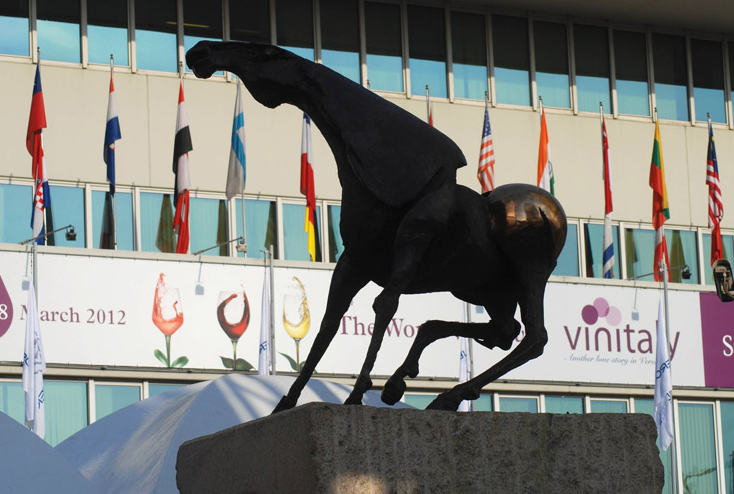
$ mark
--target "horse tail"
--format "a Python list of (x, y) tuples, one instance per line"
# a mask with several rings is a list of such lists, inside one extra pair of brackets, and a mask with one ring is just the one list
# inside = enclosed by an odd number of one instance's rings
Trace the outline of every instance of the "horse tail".
[(531, 185), (521, 184), (514, 184), (499, 187), (486, 196), (491, 216), (491, 234), (493, 239), (504, 253), (520, 262), (527, 259), (529, 253), (540, 254), (544, 264), (550, 268), (549, 274), (553, 269), (565, 243), (567, 232), (567, 222), (565, 212), (555, 197), (543, 189)]

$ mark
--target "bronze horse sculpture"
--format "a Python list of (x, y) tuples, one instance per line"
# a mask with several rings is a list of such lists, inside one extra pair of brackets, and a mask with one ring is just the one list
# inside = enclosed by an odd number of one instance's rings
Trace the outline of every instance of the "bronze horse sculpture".
[(286, 102), (306, 112), (324, 136), (334, 155), (342, 188), (341, 231), (344, 250), (335, 267), (322, 324), (301, 372), (274, 412), (292, 408), (337, 331), (353, 297), (371, 280), (383, 288), (373, 303), (375, 323), (366, 358), (346, 404), (360, 404), (364, 393), (372, 387), (370, 375), (387, 327), (396, 312), (400, 294), (448, 291), (461, 300), (485, 307), (491, 319), (487, 324), (429, 321), (422, 325), (406, 358), (386, 384), (381, 397), (388, 405), (397, 402), (406, 390), (405, 376), (417, 377), (419, 356), (425, 347), (439, 338), (454, 336), (470, 337), (483, 346), (508, 350), (520, 332), (520, 323), (513, 318), (519, 304), (526, 334), (516, 348), (488, 370), (440, 395), (429, 405), (430, 409), (456, 410), (461, 401), (478, 399), (481, 388), (509, 371), (542, 354), (547, 339), (543, 310), (544, 289), (566, 239), (567, 222), (562, 207), (552, 195), (532, 185), (505, 185), (484, 196), (456, 183), (456, 170), (467, 163), (461, 151), (451, 139), (401, 108), (320, 64), (313, 63), (275, 46), (251, 43), (201, 41), (186, 54), (187, 63), (197, 77), (207, 78), (220, 69), (235, 73), (258, 102), (272, 109)]

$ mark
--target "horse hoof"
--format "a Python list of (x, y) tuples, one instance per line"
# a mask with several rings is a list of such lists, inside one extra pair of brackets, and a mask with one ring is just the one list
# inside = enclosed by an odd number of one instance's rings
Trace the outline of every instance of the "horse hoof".
[(393, 405), (401, 399), (406, 390), (407, 386), (404, 380), (393, 375), (386, 383), (384, 388), (381, 394), (381, 398), (383, 402), (389, 405)]
[(289, 403), (288, 402), (287, 396), (283, 396), (274, 409), (271, 413), (271, 415), (275, 414), (282, 411), (293, 408), (293, 405)]
[(362, 405), (362, 400), (361, 396), (359, 397), (354, 396), (350, 394), (350, 396), (345, 400), (344, 405)]
[(456, 411), (461, 401), (458, 401), (448, 395), (440, 394), (426, 407), (426, 410), (435, 410)]

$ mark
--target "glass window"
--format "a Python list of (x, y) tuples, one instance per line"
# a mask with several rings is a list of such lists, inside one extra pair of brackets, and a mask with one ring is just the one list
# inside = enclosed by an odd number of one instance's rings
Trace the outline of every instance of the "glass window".
[(149, 397), (150, 397), (170, 391), (184, 386), (186, 385), (181, 384), (177, 384), (149, 383), (148, 389), (148, 393)]
[(569, 413), (583, 414), (583, 398), (574, 396), (545, 396), (545, 409), (546, 413), (564, 414)]
[(648, 89), (646, 42), (646, 38), (644, 33), (622, 31), (614, 31), (614, 52), (617, 100), (618, 112), (622, 114), (650, 116)]
[(18, 243), (24, 240), (31, 238), (32, 234), (31, 222), (31, 218), (33, 194), (33, 189), (31, 185), (0, 184), (0, 242), (9, 243)]
[(96, 421), (131, 404), (140, 401), (140, 386), (116, 385), (105, 385), (95, 384), (95, 391)]
[(492, 394), (481, 394), (479, 398), (473, 401), (473, 411), (492, 411), (493, 407), (492, 402)]
[(366, 60), (369, 85), (370, 89), (400, 92), (404, 92), (403, 77), (401, 20), (400, 5), (395, 5), (371, 2), (364, 2), (364, 8), (366, 39)]
[[(184, 30), (184, 52), (188, 52), (195, 44), (202, 40), (219, 41), (223, 39), (222, 28), (223, 24), (222, 17), (222, 8), (220, 0), (211, 0), (204, 2), (197, 0), (183, 0)], [(216, 71), (215, 75), (223, 75), (223, 71)], [(185, 63), (184, 65), (187, 72), (192, 72)]]
[(0, 412), (4, 413), (22, 424), (25, 422), (25, 395), (21, 382), (0, 382)]
[(344, 248), (340, 232), (340, 226), (341, 206), (329, 205), (328, 208), (328, 219), (329, 251), (329, 262), (337, 262), (344, 250)]
[[(643, 274), (651, 273), (655, 270), (654, 263), (655, 233), (653, 230), (629, 229), (625, 229), (626, 273), (628, 279), (635, 278)], [(649, 275), (636, 278), (640, 280), (654, 281), (654, 276), (650, 274)]]
[(140, 199), (141, 247), (143, 251), (150, 252), (165, 252), (170, 253), (175, 252), (175, 238), (173, 228), (173, 221), (174, 213), (171, 194), (167, 194), (144, 192), (139, 193)]
[[(132, 193), (118, 192), (115, 193), (115, 212), (117, 243), (117, 250), (133, 251), (134, 247), (133, 239), (134, 223), (132, 201)], [(92, 224), (93, 248), (99, 248), (102, 243), (103, 229), (103, 223), (105, 212), (105, 199), (107, 192), (95, 190), (92, 193)]]
[[(276, 204), (274, 201), (245, 199), (245, 206), (247, 257), (264, 259), (265, 255), (263, 251), (268, 251), (272, 244), (275, 258), (277, 258), (278, 253)], [(242, 236), (242, 213), (241, 198), (236, 198), (236, 227), (238, 236)], [(238, 257), (244, 257), (244, 253), (238, 253)], [(301, 224), (301, 229), (304, 227), (302, 222)], [(300, 219), (303, 223), (303, 217)]]
[(501, 396), (499, 399), (499, 411), (504, 412), (523, 412), (538, 413), (538, 402), (537, 398), (529, 397), (513, 397)]
[(322, 63), (356, 83), (360, 83), (359, 35), (358, 3), (354, 0), (320, 0), (321, 30), (321, 53)]
[(38, 45), (41, 50), (41, 59), (77, 63), (81, 63), (80, 26), (80, 0), (36, 0)]
[(493, 15), (492, 20), (492, 33), (494, 57), (494, 73), (496, 98), (498, 103), (530, 106), (529, 51), (527, 20), (522, 18)]
[(734, 101), (734, 42), (729, 42), (728, 45), (729, 70), (729, 77), (731, 94), (730, 95), (730, 101)]
[[(691, 231), (671, 230), (666, 229), (665, 232), (668, 249), (670, 266), (670, 280), (675, 283), (698, 284), (700, 281), (698, 265), (697, 244), (696, 233)], [(685, 279), (683, 269), (687, 264), (691, 274), (690, 279)]]
[[(660, 457), (664, 467), (664, 477), (665, 481), (662, 494), (673, 494), (673, 481), (672, 477), (673, 473), (672, 468), (672, 456), (673, 448), (669, 447), (667, 451), (660, 450)], [(641, 399), (635, 398), (635, 412), (647, 414), (654, 417), (654, 401), (651, 399)], [(656, 439), (656, 443), (659, 449), (659, 440)]]
[(176, 0), (135, 0), (135, 27), (136, 57), (138, 69), (178, 72), (177, 51), (177, 17)]
[[(226, 200), (191, 197), (189, 222), (190, 236), (190, 252), (194, 252), (224, 243), (229, 240), (228, 231), (228, 218)], [(219, 247), (208, 250), (201, 255), (218, 256), (227, 256), (228, 245), (222, 245)]]
[(598, 112), (601, 101), (605, 113), (612, 113), (610, 94), (610, 76), (608, 42), (608, 33), (607, 28), (593, 26), (575, 25), (573, 33), (574, 37), (574, 44), (577, 98), (579, 111)]
[(428, 395), (408, 394), (407, 392), (404, 396), (404, 400), (407, 404), (419, 409), (424, 409), (435, 399), (435, 395)]
[(533, 27), (535, 54), (536, 78), (538, 96), (542, 98), (545, 106), (565, 108), (570, 108), (570, 96), (568, 55), (566, 26), (562, 24), (545, 22), (534, 22)]
[[(304, 231), (305, 205), (283, 204), (283, 224), (285, 255), (285, 259), (292, 260), (310, 261), (310, 255), (308, 251), (308, 237), (306, 232)], [(317, 206), (315, 212), (316, 226), (315, 224), (316, 256), (316, 262), (321, 262), (321, 246), (320, 237), (321, 227), (320, 223), (321, 217), (320, 206)]]
[(627, 413), (628, 411), (627, 400), (612, 400), (590, 399), (590, 413)]
[(487, 89), (487, 57), (486, 48), (485, 17), (481, 15), (457, 12), (451, 12), (452, 59), (452, 65), (454, 84), (454, 97), (484, 100)]
[(44, 397), (46, 428), (45, 439), (51, 446), (55, 446), (88, 425), (87, 404), (87, 384), (83, 382), (72, 382), (44, 381)]
[[(61, 231), (54, 234), (55, 246), (86, 247), (85, 236), (85, 216), (84, 189), (79, 187), (67, 187), (50, 185), (50, 202), (53, 219), (53, 227), (47, 222), (46, 226), (47, 231), (52, 231), (53, 228), (59, 228), (69, 224), (73, 225), (77, 234), (76, 240), (70, 241), (65, 239), (65, 232)], [(47, 211), (47, 221), (48, 221), (48, 209)]]
[(271, 43), (269, 0), (250, 0), (246, 2), (235, 0), (229, 0), (230, 36), (231, 40), (265, 43)]
[(726, 107), (724, 85), (724, 78), (722, 44), (719, 42), (691, 39), (691, 53), (693, 68), (693, 90), (697, 121), (706, 122), (708, 112), (713, 122), (726, 123)]
[[(711, 235), (705, 232), (702, 236), (703, 245), (702, 245), (704, 260), (704, 270), (705, 276), (703, 276), (703, 283), (709, 285), (714, 285), (713, 274), (711, 267)], [(723, 258), (732, 262), (734, 259), (732, 256), (734, 253), (734, 237), (730, 235), (722, 235), (723, 253)]]
[(292, 52), (308, 60), (314, 60), (313, 8), (311, 0), (276, 0), (276, 8), (277, 42), (279, 46)]
[(446, 46), (444, 12), (442, 9), (420, 6), (408, 5), (410, 68), (411, 91), (413, 95), (424, 95), (426, 86), (429, 87), (430, 95), (434, 97), (447, 98), (446, 75)]
[(714, 430), (714, 415), (713, 404), (685, 403), (678, 403), (678, 415), (680, 435), (677, 439), (680, 449), (680, 456), (681, 474), (684, 492), (712, 494), (718, 493), (718, 487), (716, 453)]
[(685, 41), (684, 37), (664, 34), (653, 34), (652, 42), (653, 48), (654, 73), (656, 102), (659, 118), (684, 121), (689, 120), (688, 111), (687, 76), (687, 67)]
[(127, 0), (107, 0), (103, 1), (87, 1), (87, 11), (88, 25), (87, 29), (89, 57), (89, 63), (109, 64), (110, 54), (114, 55), (114, 65), (129, 66), (128, 47), (128, 21)]
[(724, 457), (726, 494), (734, 494), (734, 402), (721, 402), (721, 425), (723, 449)]
[(578, 240), (578, 228), (576, 224), (569, 223), (566, 241), (562, 251), (557, 261), (557, 264), (552, 274), (559, 276), (579, 276), (579, 263)]
[(4, 0), (0, 5), (0, 31), (3, 35), (0, 39), (0, 53), (10, 55), (29, 56), (29, 2), (26, 0)]
[[(603, 243), (604, 225), (584, 223), (584, 237), (585, 259), (586, 264), (585, 269), (585, 273), (586, 277), (603, 278)], [(621, 271), (619, 263), (620, 253), (618, 238), (618, 227), (614, 224), (612, 227), (613, 249), (615, 262), (613, 270), (614, 278), (621, 279)]]

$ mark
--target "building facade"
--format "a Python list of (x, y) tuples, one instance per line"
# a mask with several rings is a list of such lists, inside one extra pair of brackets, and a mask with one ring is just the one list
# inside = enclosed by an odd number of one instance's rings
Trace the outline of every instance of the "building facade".
[[(276, 372), (291, 373), (310, 347), (323, 312), (330, 275), (343, 249), (339, 233), (341, 191), (332, 154), (316, 128), (312, 129), (318, 240), (316, 261), (310, 261), (303, 226), (305, 200), (299, 190), (302, 117), (295, 107), (264, 108), (245, 91), (246, 183), (244, 198), (225, 199), (225, 187), (231, 143), (236, 78), (225, 72), (200, 81), (182, 64), (186, 51), (201, 39), (268, 42), (327, 66), (423, 119), (431, 106), (434, 126), (458, 143), (469, 165), (458, 170), (458, 182), (479, 191), (476, 175), (486, 99), (495, 149), (495, 183), (536, 183), (541, 99), (545, 110), (555, 178), (555, 193), (570, 220), (567, 242), (546, 293), (546, 320), (550, 341), (544, 356), (487, 387), (476, 408), (485, 410), (571, 413), (652, 411), (656, 317), (662, 287), (653, 280), (652, 191), (648, 183), (656, 117), (659, 122), (670, 211), (665, 227), (671, 263), (670, 323), (676, 430), (674, 447), (660, 454), (666, 466), (666, 492), (734, 493), (734, 310), (716, 300), (711, 276), (706, 173), (709, 116), (715, 139), (725, 212), (722, 227), (725, 258), (734, 257), (734, 216), (726, 214), (728, 198), (734, 197), (734, 23), (734, 6), (723, 1), (705, 0), (692, 11), (668, 0), (644, 8), (631, 0), (604, 6), (574, 1), (471, 1), (463, 2), (335, 0), (11, 0), (0, 5), (0, 93), (4, 102), (0, 125), (0, 274), (7, 292), (5, 331), (0, 325), (0, 410), (22, 420), (23, 394), (20, 383), (27, 291), (35, 269), (48, 369), (46, 383), (49, 442), (58, 443), (82, 427), (125, 405), (178, 385), (211, 378), (238, 366), (242, 372), (256, 372), (263, 281), (270, 271), (266, 253), (272, 244)], [(35, 71), (39, 61), (48, 127), (42, 131), (54, 226), (74, 225), (76, 241), (57, 233), (54, 246), (41, 246), (35, 267), (28, 247), (18, 244), (29, 238), (33, 181), (25, 137)], [(172, 162), (179, 81), (183, 84), (191, 136), (191, 254), (246, 234), (247, 257), (229, 243), (196, 255), (171, 253), (166, 239), (174, 181)], [(446, 294), (403, 297), (375, 370), (378, 387), (404, 357), (419, 325), (427, 319), (478, 321), (488, 318), (482, 308), (467, 307)], [(319, 377), (349, 381), (358, 372), (371, 331), (371, 301), (379, 290), (370, 285), (354, 302), (331, 349), (318, 369)], [(102, 159), (111, 57), (122, 138), (116, 145), (117, 249), (101, 249), (106, 182)], [(419, 377), (410, 382), (407, 401), (423, 407), (434, 394), (455, 384), (458, 374), (459, 341), (444, 341), (426, 351)], [(611, 158), (615, 265), (613, 280), (602, 278), (602, 239), (604, 212), (600, 112), (606, 123)], [(185, 317), (180, 330), (164, 339), (149, 316), (161, 272), (168, 286), (177, 288)], [(246, 333), (235, 336), (216, 319), (221, 293), (246, 293), (252, 318)], [(307, 294), (312, 329), (301, 337), (281, 322), (290, 298)], [(502, 355), (474, 347), (474, 370), (479, 373)]]

